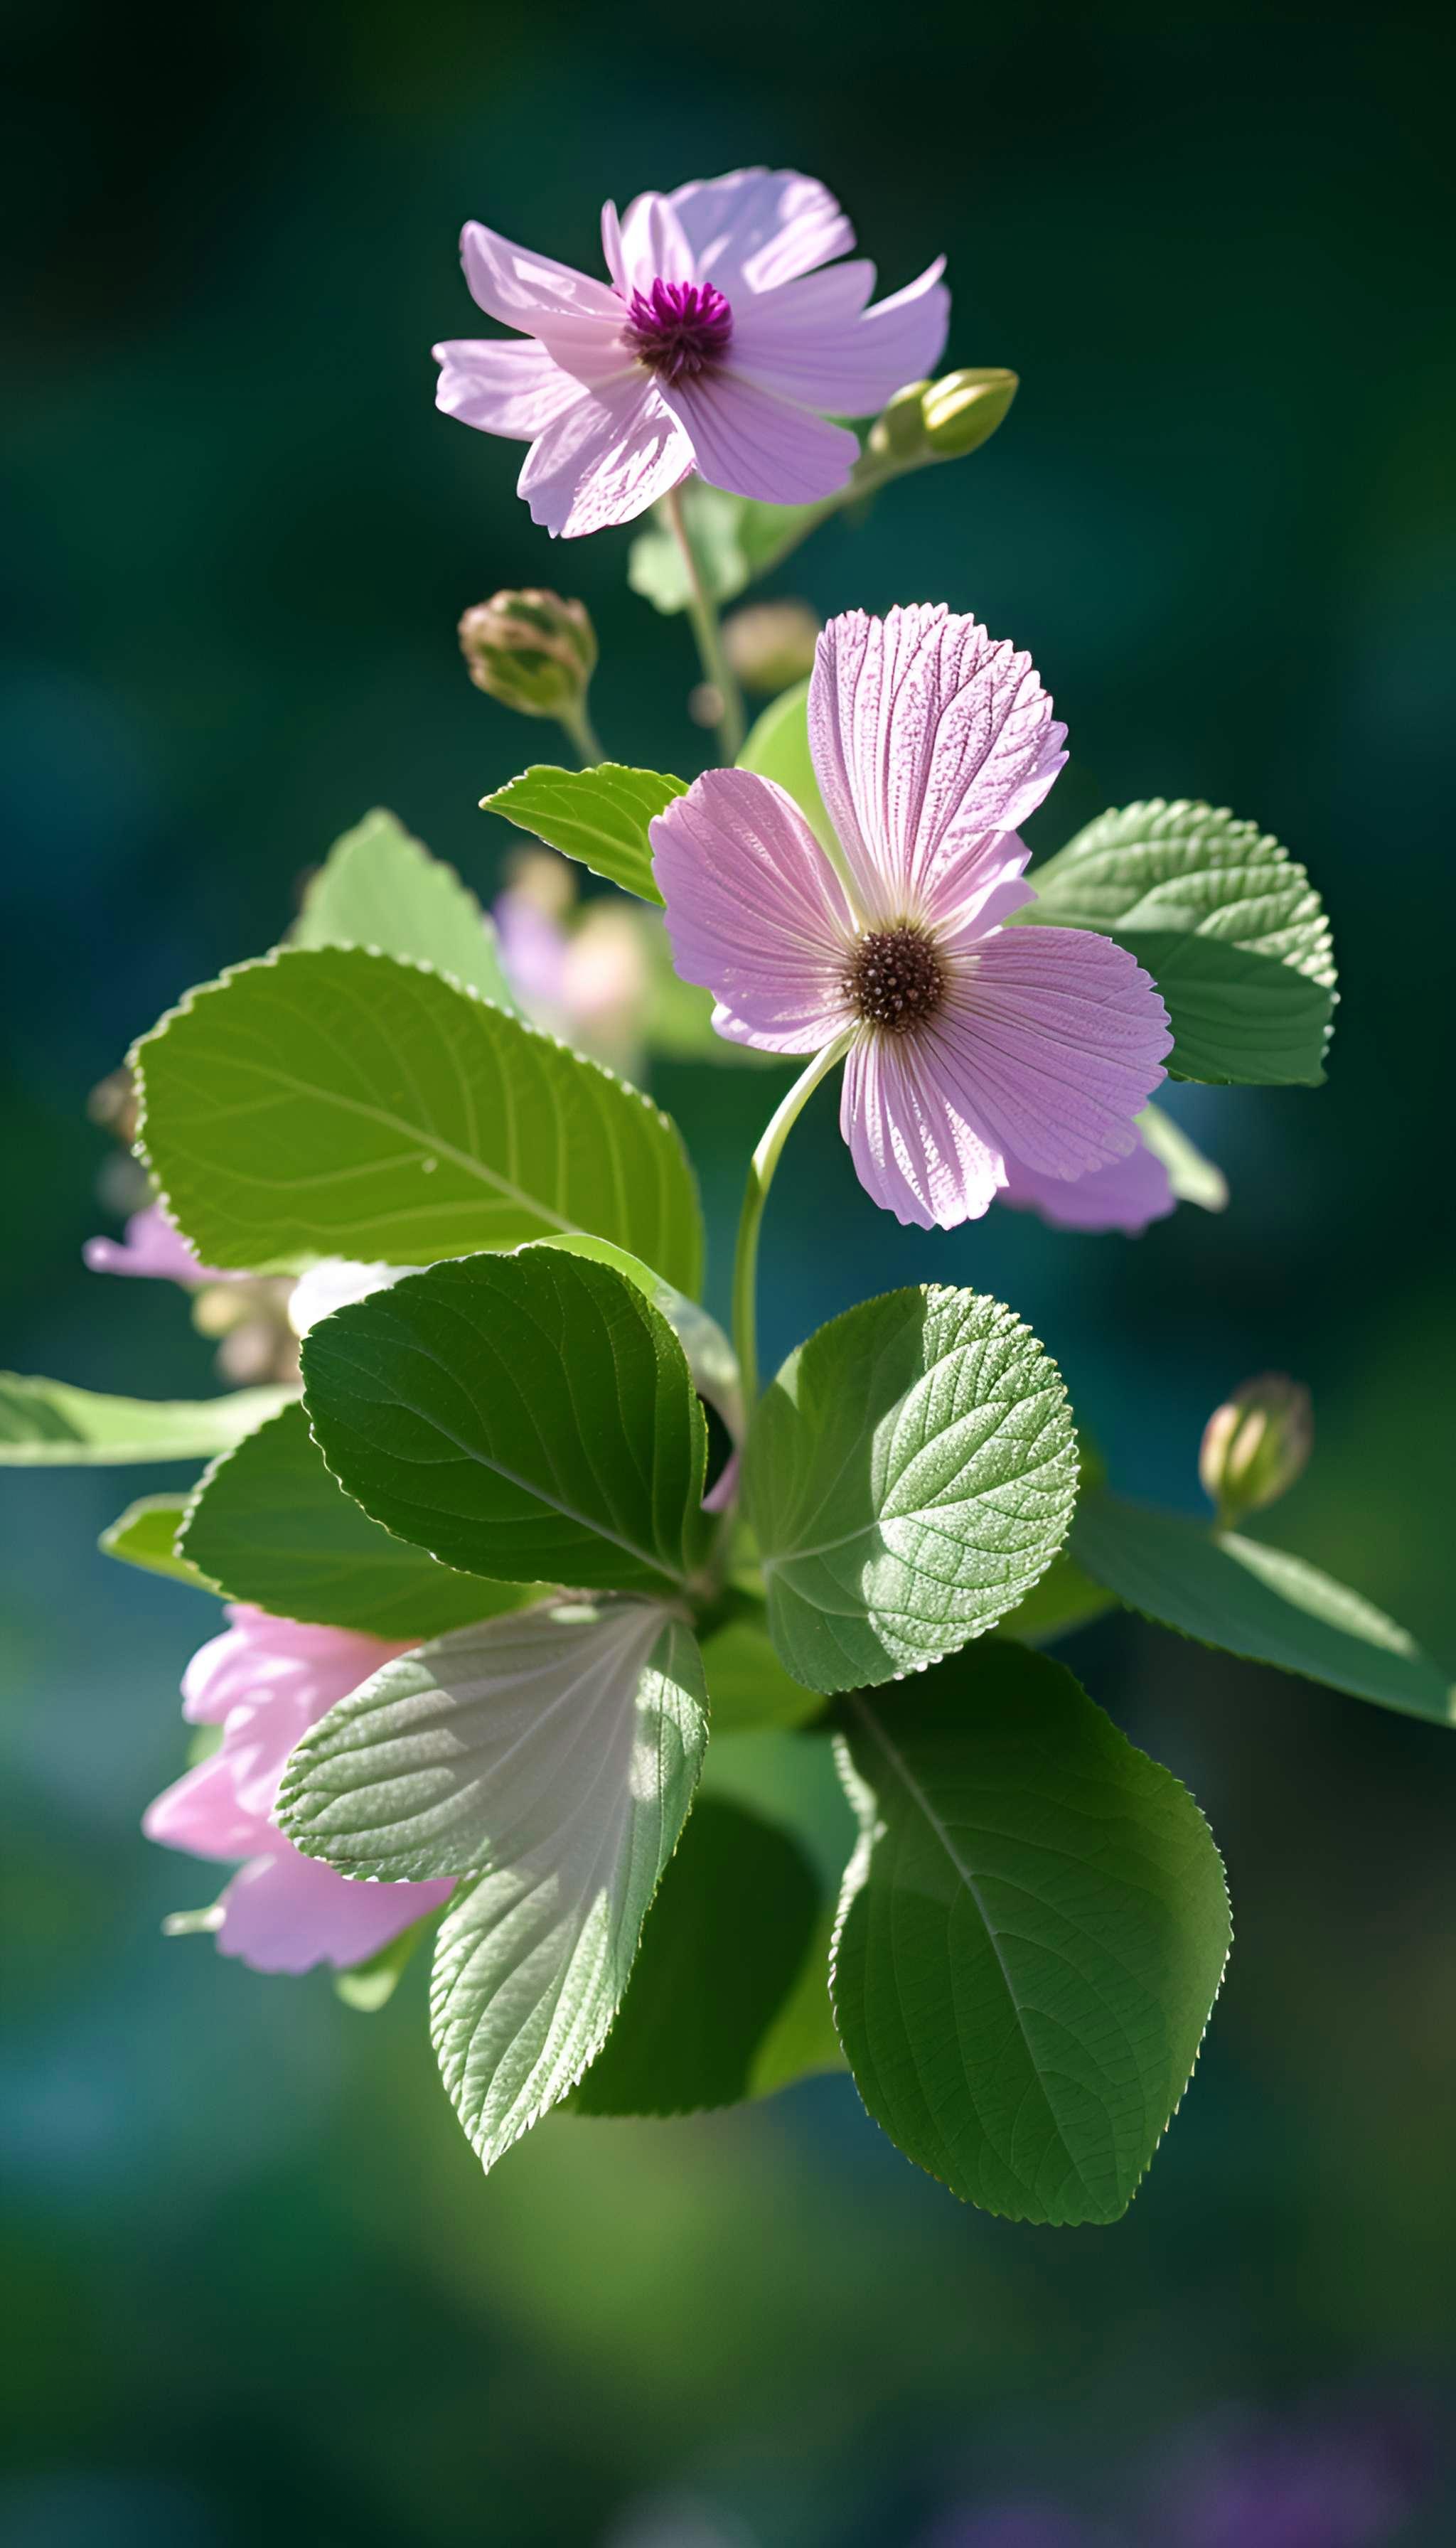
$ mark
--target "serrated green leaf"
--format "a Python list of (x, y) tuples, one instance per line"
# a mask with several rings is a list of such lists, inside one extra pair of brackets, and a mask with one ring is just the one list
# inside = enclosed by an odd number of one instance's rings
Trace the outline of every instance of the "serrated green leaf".
[(188, 1502), (179, 1540), (180, 1555), (220, 1592), (285, 1618), (331, 1625), (395, 1641), (435, 1636), (542, 1598), (542, 1585), (508, 1585), (454, 1570), (379, 1525), (337, 1485), (313, 1437), (301, 1403), (286, 1408), (210, 1470)]
[(583, 1234), (530, 1242), (610, 1266), (644, 1294), (679, 1338), (698, 1393), (717, 1410), (735, 1440), (741, 1436), (744, 1424), (739, 1365), (728, 1336), (711, 1315), (666, 1282), (638, 1258), (611, 1242)]
[(193, 1565), (176, 1553), (175, 1540), (186, 1511), (186, 1501), (179, 1497), (155, 1496), (136, 1500), (101, 1533), (98, 1544), (103, 1553), (142, 1569), (191, 1584), (210, 1592), (213, 1589)]
[(793, 1679), (827, 1692), (881, 1683), (946, 1655), (996, 1624), (1026, 1593), (1055, 1556), (1070, 1519), (1077, 1479), (1076, 1443), (1059, 1374), (1035, 1337), (1006, 1308), (984, 1296), (933, 1286), (902, 1290), (865, 1303), (831, 1322), (789, 1357), (755, 1414), (745, 1457), (745, 1508), (760, 1548), (773, 1641)]
[(1211, 1212), (1223, 1212), (1228, 1201), (1228, 1186), (1222, 1170), (1199, 1150), (1178, 1123), (1160, 1107), (1148, 1104), (1137, 1120), (1145, 1146), (1164, 1166), (1175, 1198)]
[(819, 1714), (825, 1705), (822, 1694), (793, 1682), (780, 1663), (768, 1630), (767, 1616), (761, 1607), (735, 1618), (702, 1639), (702, 1655), (715, 1737), (773, 1728), (791, 1729)]
[(1187, 2084), (1227, 1959), (1231, 1932), (1222, 1866), (1205, 1819), (1182, 1784), (1132, 1746), (1059, 1664), (999, 1639), (896, 1693), (845, 1702), (845, 1771), (862, 1822), (862, 1843), (847, 1876), (831, 1976), (836, 2017), (864, 2105), (906, 2154), (962, 2198), (1005, 2218), (1062, 2226), (1115, 2221), (1127, 2208)]
[(781, 693), (756, 720), (737, 764), (781, 785), (804, 814), (820, 843), (833, 852), (836, 840), (818, 782), (809, 746), (807, 718), (808, 680)]
[(322, 866), (310, 880), (298, 919), (289, 933), (289, 943), (298, 948), (355, 947), (424, 963), (509, 1011), (516, 1006), (501, 966), (494, 927), (477, 899), (451, 866), (433, 857), (388, 810), (377, 808), (333, 844)]
[(353, 949), (286, 950), (196, 991), (136, 1047), (146, 1152), (177, 1218), (209, 1262), (230, 1267), (295, 1264), (315, 1253), (410, 1265), (580, 1229), (616, 1241), (687, 1295), (698, 1290), (702, 1229), (692, 1175), (674, 1126), (647, 1100), (597, 1066), (428, 970)]
[[(814, 1870), (793, 1840), (736, 1804), (705, 1796), (696, 1803), (647, 1921), (627, 1994), (605, 2046), (573, 2096), (575, 2110), (595, 2116), (683, 2114), (728, 2106), (757, 2095), (759, 2061), (793, 1997), (814, 1948), (822, 1907)], [(818, 1984), (827, 1997), (827, 1958), (819, 1956)]]
[(290, 1391), (260, 1386), (201, 1402), (153, 1402), (99, 1394), (47, 1379), (0, 1372), (0, 1465), (140, 1465), (152, 1462), (206, 1459), (239, 1441), (289, 1399)]
[(1077, 1564), (1121, 1600), (1158, 1624), (1234, 1655), (1302, 1676), (1376, 1703), (1444, 1724), (1456, 1723), (1456, 1693), (1449, 1674), (1424, 1655), (1410, 1634), (1373, 1605), (1298, 1558), (1236, 1534), (1212, 1531), (1190, 1518), (1132, 1503), (1099, 1490), (1082, 1498), (1069, 1543)]
[(1335, 971), (1324, 910), (1303, 867), (1257, 826), (1203, 804), (1155, 799), (1103, 814), (1030, 876), (1039, 900), (1016, 918), (1025, 923), (1089, 928), (1118, 939), (1152, 972), (1169, 1010), (1176, 1041), (1168, 1066), (1174, 1076), (1237, 1084), (1318, 1083), (1334, 1004)]
[(298, 1847), (348, 1872), (394, 1878), (410, 1867), (471, 1878), (449, 1905), (436, 1947), (431, 2028), (446, 2084), (473, 2143), (488, 2167), (579, 2079), (601, 2046), (623, 1994), (647, 1912), (686, 1816), (707, 1740), (700, 1667), (689, 1630), (655, 1604), (559, 1601), (442, 1639), (389, 1665), (335, 1707), (303, 1739), (285, 1773), (277, 1813)]
[(706, 1453), (706, 1430), (685, 1359), (672, 1330), (637, 1286), (609, 1266), (544, 1247), (511, 1257), (485, 1255), (440, 1264), (335, 1314), (315, 1328), (303, 1346), (306, 1403), (316, 1437), (340, 1485), (383, 1526), (467, 1572), (621, 1590), (682, 1592), (703, 1560), (712, 1524), (700, 1507)]
[(642, 900), (661, 908), (664, 900), (653, 878), (649, 822), (686, 789), (686, 783), (675, 776), (608, 763), (580, 771), (536, 765), (482, 801), (482, 810), (495, 811)]

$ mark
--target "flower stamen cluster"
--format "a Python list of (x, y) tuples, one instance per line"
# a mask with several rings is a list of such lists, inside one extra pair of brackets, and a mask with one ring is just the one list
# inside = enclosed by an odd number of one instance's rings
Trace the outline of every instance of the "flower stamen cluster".
[(647, 291), (632, 292), (623, 341), (638, 362), (671, 387), (716, 369), (725, 359), (733, 334), (733, 313), (727, 298), (709, 282), (671, 282), (658, 277)]
[(860, 937), (844, 979), (845, 995), (862, 1021), (886, 1033), (900, 1036), (927, 1022), (942, 1005), (947, 981), (934, 937), (912, 922), (870, 932)]

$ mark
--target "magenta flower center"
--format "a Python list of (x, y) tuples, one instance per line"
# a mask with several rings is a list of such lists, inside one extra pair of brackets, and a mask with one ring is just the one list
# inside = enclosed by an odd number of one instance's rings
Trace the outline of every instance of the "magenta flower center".
[(890, 1034), (903, 1035), (927, 1021), (940, 1007), (946, 987), (945, 974), (936, 944), (928, 932), (914, 924), (902, 924), (894, 928), (866, 933), (857, 941), (843, 986), (862, 1020)]
[(671, 387), (716, 368), (726, 355), (733, 333), (732, 310), (725, 296), (709, 283), (677, 283), (656, 279), (647, 292), (633, 291), (623, 340), (636, 359)]

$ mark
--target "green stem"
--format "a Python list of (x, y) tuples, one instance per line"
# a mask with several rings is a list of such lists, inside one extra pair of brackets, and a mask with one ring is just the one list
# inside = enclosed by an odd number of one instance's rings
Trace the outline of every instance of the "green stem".
[(580, 704), (558, 711), (558, 720), (584, 767), (595, 767), (604, 757), (584, 700)]
[(721, 704), (717, 727), (720, 753), (726, 766), (734, 765), (744, 745), (746, 722), (741, 690), (727, 659), (717, 610), (707, 589), (683, 513), (681, 488), (674, 488), (663, 500), (664, 510), (682, 552), (689, 590), (688, 609), (704, 677)]
[(739, 1363), (744, 1406), (750, 1418), (759, 1394), (757, 1351), (757, 1271), (760, 1228), (769, 1191), (787, 1137), (810, 1095), (848, 1053), (855, 1030), (846, 1030), (813, 1058), (779, 1104), (755, 1151), (749, 1169), (738, 1233), (733, 1290), (733, 1339)]

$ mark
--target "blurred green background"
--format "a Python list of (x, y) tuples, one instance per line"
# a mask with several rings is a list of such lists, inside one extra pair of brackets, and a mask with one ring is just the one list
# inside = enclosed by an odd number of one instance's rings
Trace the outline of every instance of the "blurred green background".
[[(137, 14), (58, 0), (5, 10), (9, 286), (0, 725), (7, 903), (5, 1362), (100, 1386), (184, 1395), (212, 1386), (210, 1353), (171, 1289), (82, 1271), (107, 1146), (85, 1093), (183, 987), (277, 937), (298, 875), (368, 804), (386, 802), (486, 892), (508, 834), (475, 805), (544, 740), (468, 687), (454, 646), (458, 611), (498, 586), (547, 581), (588, 599), (604, 645), (594, 702), (608, 751), (667, 769), (697, 767), (686, 633), (625, 591), (625, 532), (552, 549), (512, 494), (519, 453), (434, 415), (429, 342), (477, 325), (455, 262), (462, 218), (591, 265), (600, 199), (763, 159), (816, 172), (840, 193), (890, 290), (945, 247), (956, 301), (949, 363), (1014, 365), (1025, 387), (985, 452), (893, 490), (862, 529), (835, 524), (773, 581), (823, 609), (942, 597), (1031, 649), (1070, 725), (1073, 760), (1033, 835), (1046, 850), (1107, 802), (1186, 792), (1256, 817), (1310, 864), (1333, 913), (1345, 996), (1323, 1092), (1182, 1092), (1177, 1109), (1233, 1183), (1222, 1221), (1185, 1210), (1138, 1242), (1063, 1236), (1004, 1212), (948, 1237), (904, 1234), (861, 1195), (822, 1100), (774, 1198), (767, 1237), (766, 1351), (886, 1283), (928, 1274), (995, 1289), (1035, 1323), (1126, 1487), (1192, 1505), (1198, 1428), (1227, 1385), (1274, 1363), (1312, 1383), (1320, 1441), (1277, 1530), (1456, 1656), (1449, 1485), (1453, 1372), (1442, 1107), (1456, 880), (1438, 802), (1453, 563), (1448, 328), (1450, 19), (1409, 10), (1043, 5), (587, 10), (423, 0)], [(837, 2079), (734, 2116), (657, 2128), (553, 2120), (484, 2183), (432, 2073), (418, 1968), (377, 2019), (342, 2010), (324, 1977), (266, 1982), (157, 1925), (209, 1882), (139, 1839), (139, 1811), (181, 1764), (176, 1682), (212, 1608), (91, 1553), (103, 1522), (173, 1473), (12, 1476), (4, 1487), (7, 2295), (4, 2528), (19, 2548), (484, 2540), (508, 2548), (1344, 2547), (1454, 2536), (1437, 2427), (1449, 2402), (1455, 2270), (1453, 1752), (1439, 1733), (1119, 1621), (1066, 1649), (1096, 1696), (1195, 1787), (1228, 1859), (1238, 1943), (1192, 2092), (1131, 2216), (1113, 2231), (1032, 2232), (962, 2211), (889, 2149)], [(683, 1064), (657, 1077), (701, 1157), (721, 1299), (738, 1182), (773, 1080)]]

